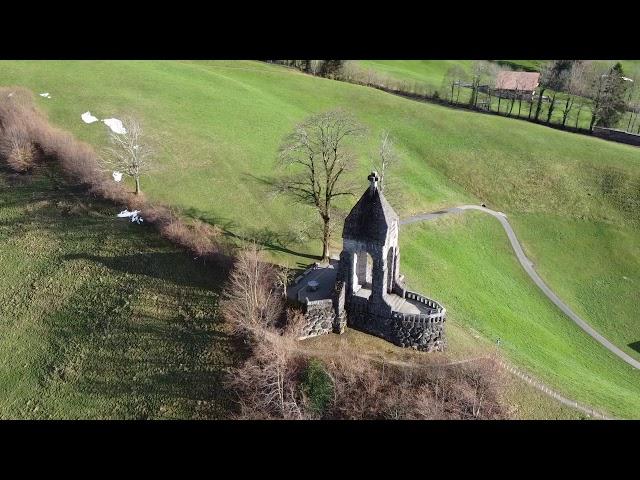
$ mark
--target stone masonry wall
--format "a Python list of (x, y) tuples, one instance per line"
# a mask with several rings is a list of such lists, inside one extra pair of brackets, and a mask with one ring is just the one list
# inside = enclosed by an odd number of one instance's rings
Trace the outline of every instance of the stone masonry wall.
[(444, 331), (445, 317), (430, 318), (425, 315), (406, 315), (394, 313), (392, 317), (377, 315), (352, 304), (348, 317), (349, 326), (384, 339), (398, 346), (412, 348), (422, 351), (442, 351), (446, 345)]
[(303, 325), (299, 339), (303, 339), (331, 333), (333, 330), (334, 319), (336, 317), (332, 300), (321, 300), (316, 302), (311, 302), (306, 306), (305, 317), (305, 324)]

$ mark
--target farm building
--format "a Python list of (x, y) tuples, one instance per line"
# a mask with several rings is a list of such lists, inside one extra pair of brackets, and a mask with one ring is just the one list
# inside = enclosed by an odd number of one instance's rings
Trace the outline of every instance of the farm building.
[(505, 98), (520, 98), (524, 100), (531, 100), (535, 94), (535, 90), (539, 84), (540, 73), (536, 72), (501, 71), (497, 74), (495, 87), (493, 90), (496, 95)]

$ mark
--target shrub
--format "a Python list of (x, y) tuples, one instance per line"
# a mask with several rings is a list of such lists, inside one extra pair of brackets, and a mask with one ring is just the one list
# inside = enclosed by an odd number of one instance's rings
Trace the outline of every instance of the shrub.
[(25, 133), (15, 128), (9, 128), (4, 131), (0, 143), (0, 155), (8, 164), (13, 170), (21, 173), (25, 172), (32, 167), (35, 162), (36, 150), (34, 146)]
[(301, 391), (307, 400), (310, 408), (314, 413), (321, 415), (325, 412), (334, 395), (334, 388), (333, 381), (320, 360), (313, 358), (310, 359), (302, 373), (300, 384)]

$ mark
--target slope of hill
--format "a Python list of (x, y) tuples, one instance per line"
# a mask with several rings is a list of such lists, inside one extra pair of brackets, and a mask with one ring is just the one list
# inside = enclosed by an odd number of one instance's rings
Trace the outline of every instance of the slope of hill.
[(499, 222), (478, 212), (467, 212), (462, 215), (442, 218), (432, 222), (404, 226), (401, 238), (404, 263), (403, 269), (412, 288), (428, 292), (446, 305), (454, 305), (449, 311), (449, 321), (468, 325), (495, 343), (499, 340), (499, 349), (515, 362), (536, 373), (548, 385), (586, 403), (617, 416), (637, 418), (640, 413), (637, 397), (640, 392), (640, 372), (611, 354), (583, 332), (548, 300), (529, 279), (518, 263)]
[[(401, 216), (462, 203), (483, 203), (509, 214), (526, 249), (551, 287), (567, 295), (566, 302), (631, 355), (640, 356), (628, 343), (640, 337), (640, 324), (636, 322), (627, 284), (594, 282), (593, 278), (640, 279), (640, 262), (637, 255), (640, 189), (640, 154), (636, 148), (557, 131), (536, 125), (414, 102), (364, 87), (309, 76), (279, 66), (247, 62), (1, 62), (0, 83), (24, 85), (38, 92), (51, 92), (51, 99), (38, 97), (39, 104), (48, 111), (52, 121), (98, 147), (106, 145), (107, 128), (100, 123), (85, 125), (79, 116), (88, 110), (99, 118), (134, 114), (154, 135), (159, 169), (143, 181), (143, 189), (149, 196), (181, 208), (190, 214), (221, 224), (235, 234), (253, 238), (268, 246), (277, 260), (291, 264), (310, 261), (308, 256), (319, 253), (319, 244), (311, 238), (315, 212), (270, 194), (263, 182), (273, 174), (278, 143), (300, 119), (319, 110), (336, 107), (348, 108), (370, 128), (370, 139), (357, 146), (363, 160), (353, 177), (364, 182), (381, 129), (389, 129), (405, 159), (394, 174), (402, 187), (401, 198), (394, 203)], [(456, 295), (446, 298), (449, 310), (459, 323), (471, 325), (495, 315), (507, 321), (509, 312), (487, 306), (470, 313)], [(617, 359), (593, 357), (579, 350), (562, 350), (568, 362), (577, 355), (586, 366), (595, 361), (598, 381), (609, 381), (602, 375), (621, 368)], [(540, 349), (528, 349), (526, 338), (518, 345), (529, 359), (517, 358), (536, 373), (549, 375), (550, 366)], [(628, 262), (583, 262), (585, 258), (604, 258), (627, 251)], [(554, 225), (553, 232), (566, 231), (565, 241), (548, 241), (540, 237)], [(593, 390), (574, 385), (576, 399), (586, 401), (594, 396)], [(580, 345), (584, 334), (567, 329), (563, 341)], [(627, 386), (613, 380), (608, 392), (620, 391), (621, 398), (628, 399)], [(581, 231), (597, 231), (602, 242), (583, 242)], [(626, 415), (633, 412), (633, 400), (611, 407)], [(404, 267), (410, 270), (419, 257), (403, 253)], [(534, 293), (514, 286), (511, 295), (528, 297)], [(617, 249), (604, 253), (609, 238), (615, 238)], [(602, 311), (614, 311), (624, 319), (613, 320)], [(436, 249), (429, 243), (421, 243), (423, 250)], [(351, 204), (346, 199), (340, 206), (345, 211)], [(514, 341), (525, 332), (514, 330)], [(534, 296), (526, 302), (545, 302)], [(573, 268), (582, 262), (591, 268)], [(572, 250), (580, 252), (569, 260)], [(433, 292), (428, 284), (422, 291)], [(450, 255), (465, 255), (464, 250)]]
[(221, 386), (222, 369), (230, 364), (234, 354), (222, 324), (215, 317), (215, 308), (220, 282), (213, 271), (159, 238), (153, 228), (132, 224), (126, 219), (116, 218), (117, 209), (107, 204), (77, 196), (45, 174), (19, 179), (2, 171), (0, 177), (0, 316), (0, 418), (43, 419), (92, 419), (205, 418), (226, 416), (231, 405)]

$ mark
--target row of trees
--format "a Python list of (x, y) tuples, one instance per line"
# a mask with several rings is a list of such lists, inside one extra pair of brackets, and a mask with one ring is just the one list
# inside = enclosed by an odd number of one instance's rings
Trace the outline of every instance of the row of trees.
[(269, 60), (268, 62), (284, 65), (298, 69), (309, 74), (331, 78), (337, 78), (340, 74), (345, 62), (344, 60)]
[[(445, 75), (442, 89), (449, 103), (461, 103), (460, 97), (461, 89), (470, 89), (470, 95), (467, 101), (472, 108), (485, 109), (492, 109), (497, 97), (497, 112), (511, 117), (516, 101), (518, 105), (518, 117), (522, 117), (522, 102), (529, 103), (526, 118), (538, 122), (551, 123), (555, 112), (561, 111), (560, 125), (567, 126), (570, 113), (575, 112), (575, 128), (579, 127), (581, 113), (586, 110), (590, 112), (589, 131), (595, 126), (616, 127), (625, 112), (632, 112), (627, 125), (622, 125), (629, 130), (635, 126), (638, 112), (638, 90), (634, 81), (626, 77), (620, 62), (608, 68), (600, 62), (580, 60), (553, 60), (545, 63), (540, 72), (539, 86), (533, 99), (527, 99), (525, 90), (516, 84), (514, 93), (506, 97), (498, 88), (497, 81), (499, 72), (503, 70), (497, 63), (486, 61), (475, 61), (469, 73), (459, 66), (452, 66)], [(546, 110), (543, 118), (543, 106)]]

